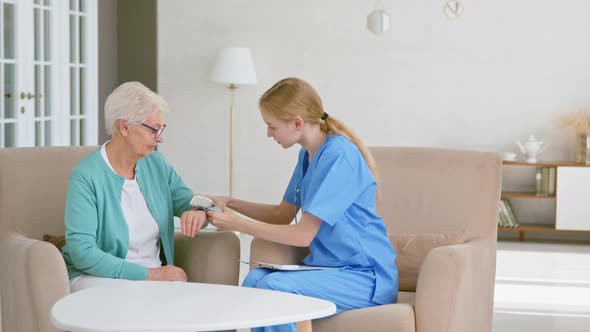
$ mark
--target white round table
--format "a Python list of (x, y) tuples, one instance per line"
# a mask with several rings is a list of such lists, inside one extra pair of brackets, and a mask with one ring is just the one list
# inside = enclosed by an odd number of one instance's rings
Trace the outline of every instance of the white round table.
[(76, 332), (153, 331), (163, 332), (194, 331), (208, 331), (255, 327), (297, 322), (305, 322), (304, 327), (311, 328), (309, 320), (328, 316), (336, 312), (336, 307), (332, 302), (310, 297), (280, 292), (235, 286), (196, 283), (136, 281), (107, 287), (94, 287), (73, 293), (59, 300), (51, 310), (51, 321), (59, 329)]

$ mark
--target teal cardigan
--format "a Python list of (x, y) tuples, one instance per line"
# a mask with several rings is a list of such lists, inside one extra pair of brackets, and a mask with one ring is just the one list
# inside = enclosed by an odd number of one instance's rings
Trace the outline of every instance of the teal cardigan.
[[(148, 267), (125, 261), (128, 250), (129, 240), (129, 230), (121, 206), (121, 195), (124, 178), (112, 171), (101, 155), (100, 150), (96, 150), (87, 157), (79, 162), (70, 175), (65, 210), (66, 244), (62, 252), (70, 278), (85, 274), (109, 278), (137, 280), (147, 280)], [(158, 225), (161, 245), (167, 264), (173, 264), (174, 246), (174, 216), (180, 217), (182, 213), (190, 209), (190, 203), (193, 193), (185, 184), (170, 164), (165, 161), (161, 153), (155, 151), (147, 157), (138, 160), (136, 166), (136, 179), (150, 211)]]

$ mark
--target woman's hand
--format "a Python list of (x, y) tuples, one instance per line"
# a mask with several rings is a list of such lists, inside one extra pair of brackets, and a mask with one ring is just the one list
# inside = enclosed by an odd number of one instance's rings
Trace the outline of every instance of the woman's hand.
[(181, 230), (184, 235), (191, 237), (193, 237), (200, 231), (206, 220), (207, 216), (205, 212), (200, 210), (198, 211), (187, 211), (182, 214), (180, 222), (181, 226)]
[(223, 212), (219, 212), (211, 211), (207, 212), (207, 214), (211, 223), (220, 230), (229, 231), (239, 231), (239, 227), (243, 219), (235, 213), (229, 211), (226, 208)]
[(188, 280), (185, 272), (181, 268), (171, 265), (161, 266), (163, 267), (153, 268), (149, 268), (148, 273), (148, 280), (155, 281), (180, 281), (185, 282)]
[(213, 202), (215, 207), (218, 207), (223, 209), (224, 211), (226, 207), (226, 206), (229, 202), (231, 199), (231, 197), (225, 196), (218, 196), (204, 195), (200, 195), (211, 199)]

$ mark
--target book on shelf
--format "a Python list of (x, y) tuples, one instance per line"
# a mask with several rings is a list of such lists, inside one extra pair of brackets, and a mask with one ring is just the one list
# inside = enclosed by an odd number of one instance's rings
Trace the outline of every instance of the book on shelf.
[(498, 227), (518, 227), (518, 224), (510, 202), (506, 199), (502, 199), (500, 202), (499, 208)]
[(546, 196), (548, 195), (549, 183), (549, 169), (546, 167), (542, 167), (541, 191), (540, 193), (537, 193), (537, 195)]
[(551, 196), (555, 195), (556, 171), (556, 167), (536, 167), (536, 173), (535, 177), (536, 183), (536, 196)]
[(548, 194), (551, 195), (555, 195), (556, 181), (556, 169), (555, 167), (551, 167), (549, 168), (548, 185)]
[(498, 212), (498, 226), (501, 227), (505, 227), (507, 226), (507, 222), (506, 217), (503, 211), (502, 206), (502, 201), (500, 201)]
[(511, 221), (512, 226), (515, 227), (519, 226), (518, 222), (517, 221), (516, 216), (513, 209), (511, 203), (509, 202), (511, 201), (506, 199), (505, 201), (504, 199), (505, 206), (508, 213), (509, 218)]
[(536, 178), (535, 176), (536, 182), (536, 195), (541, 195), (542, 189), (542, 167), (538, 166), (537, 168), (536, 166)]

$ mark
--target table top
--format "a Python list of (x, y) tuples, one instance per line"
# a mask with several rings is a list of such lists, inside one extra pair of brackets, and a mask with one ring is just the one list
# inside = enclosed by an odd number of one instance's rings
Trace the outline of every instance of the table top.
[(336, 312), (336, 306), (331, 302), (324, 300), (300, 295), (267, 290), (225, 285), (175, 282), (135, 281), (107, 287), (99, 286), (86, 289), (71, 294), (59, 300), (51, 310), (51, 321), (59, 329), (78, 332), (135, 331), (154, 331), (163, 332), (223, 330), (273, 325), (309, 320), (328, 316)]

